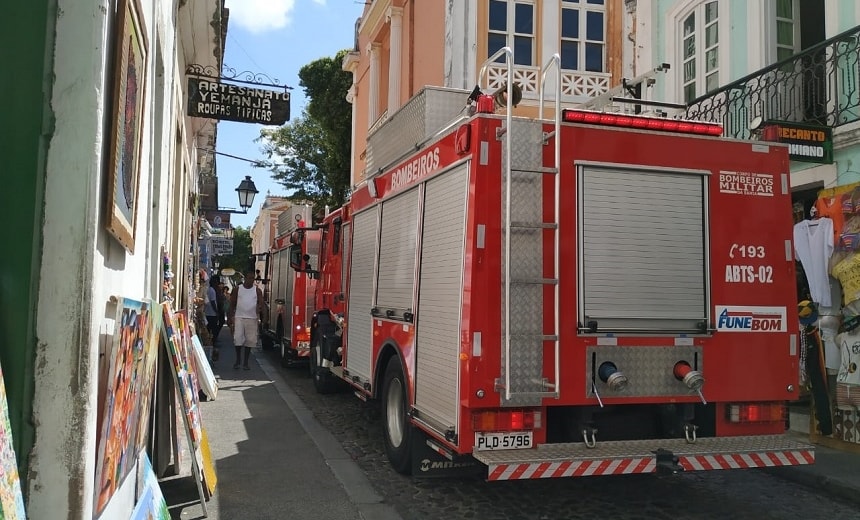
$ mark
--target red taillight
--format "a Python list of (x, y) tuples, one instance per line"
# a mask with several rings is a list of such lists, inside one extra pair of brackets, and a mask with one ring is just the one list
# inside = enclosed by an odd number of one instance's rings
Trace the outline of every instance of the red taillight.
[(295, 328), (297, 329), (296, 336), (296, 341), (310, 341), (310, 328), (304, 328), (299, 325)]
[(749, 423), (782, 422), (786, 420), (786, 406), (782, 403), (742, 403), (727, 405), (726, 409), (727, 421), (735, 423)]
[(474, 431), (517, 431), (534, 429), (541, 427), (541, 412), (538, 410), (488, 410), (476, 412), (472, 414), (472, 426)]
[(563, 120), (567, 122), (594, 124), (672, 132), (716, 136), (722, 135), (722, 126), (718, 124), (705, 122), (695, 122), (673, 119), (637, 116), (581, 110), (568, 110), (563, 110)]

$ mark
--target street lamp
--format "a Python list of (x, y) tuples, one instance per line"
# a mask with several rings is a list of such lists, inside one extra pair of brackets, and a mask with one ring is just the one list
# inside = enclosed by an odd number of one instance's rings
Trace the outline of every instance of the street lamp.
[(237, 210), (230, 208), (221, 208), (219, 207), (214, 210), (222, 213), (241, 214), (247, 214), (249, 209), (252, 207), (254, 201), (255, 195), (259, 192), (256, 187), (250, 176), (245, 176), (245, 179), (241, 181), (239, 185), (235, 190), (238, 195), (241, 210)]
[(229, 240), (232, 240), (234, 236), (234, 229), (232, 225), (228, 223), (226, 229), (225, 227), (223, 231), (224, 233), (224, 237)]
[(245, 176), (245, 179), (241, 181), (236, 190), (238, 194), (240, 207), (247, 213), (248, 209), (253, 205), (254, 198), (258, 191), (250, 176)]

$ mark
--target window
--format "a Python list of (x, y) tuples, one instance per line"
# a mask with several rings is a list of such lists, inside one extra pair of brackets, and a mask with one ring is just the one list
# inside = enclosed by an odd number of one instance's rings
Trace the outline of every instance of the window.
[[(488, 36), (488, 57), (507, 45), (513, 49), (513, 61), (515, 65), (522, 65), (529, 66), (534, 64), (535, 20), (533, 1), (490, 0), (489, 5)], [(496, 61), (503, 62), (505, 58), (501, 57)]]
[(685, 18), (682, 23), (682, 58), (683, 64), (682, 75), (684, 102), (690, 102), (703, 94), (719, 87), (719, 35), (718, 4), (717, 0), (702, 4), (698, 7)]
[(794, 0), (777, 0), (776, 11), (776, 37), (777, 61), (781, 61), (794, 55), (798, 50), (796, 31), (797, 25), (795, 4)]
[(606, 21), (604, 0), (561, 0), (561, 25), (560, 29), (561, 41), (561, 65), (562, 69), (594, 72), (604, 72), (605, 54), (605, 27)]

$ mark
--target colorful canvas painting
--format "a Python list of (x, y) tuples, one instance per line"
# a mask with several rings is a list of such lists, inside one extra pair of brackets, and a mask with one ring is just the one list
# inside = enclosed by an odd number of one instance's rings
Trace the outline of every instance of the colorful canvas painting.
[(5, 383), (3, 379), (2, 370), (0, 370), (0, 520), (25, 520), (26, 516), (17, 465), (16, 453), (13, 446), (7, 399), (5, 389)]
[(117, 303), (116, 329), (109, 355), (109, 369), (98, 439), (98, 455), (96, 468), (95, 515), (101, 514), (110, 499), (136, 463), (138, 455), (145, 444), (153, 389), (160, 325), (160, 312), (153, 312), (153, 304), (121, 297)]
[[(199, 471), (202, 465), (201, 443), (202, 437), (202, 423), (199, 404), (199, 388), (196, 379), (191, 350), (191, 332), (188, 323), (187, 315), (183, 312), (173, 312), (169, 301), (162, 304), (163, 317), (163, 325), (162, 329), (171, 363), (174, 369), (173, 373), (177, 389), (177, 396), (181, 406), (193, 454)], [(196, 475), (202, 482), (202, 474)]]
[(139, 483), (142, 487), (142, 491), (139, 495), (137, 503), (129, 520), (170, 520), (171, 516), (151, 464), (149, 458), (144, 451), (140, 458), (140, 464)]
[(106, 218), (107, 228), (128, 251), (133, 252), (135, 245), (135, 230), (138, 207), (138, 194), (144, 106), (146, 70), (148, 47), (147, 34), (140, 17), (141, 10), (138, 0), (120, 0), (118, 4), (118, 25), (115, 43), (116, 58), (113, 85), (112, 130), (109, 135), (110, 151), (108, 184), (109, 196), (106, 202)]

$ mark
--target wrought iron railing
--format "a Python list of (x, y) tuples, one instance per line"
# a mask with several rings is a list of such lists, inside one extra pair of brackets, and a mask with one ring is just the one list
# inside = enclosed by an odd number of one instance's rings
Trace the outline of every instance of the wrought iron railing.
[(860, 25), (789, 58), (773, 64), (694, 100), (687, 105), (686, 118), (722, 123), (726, 137), (750, 138), (749, 124), (756, 118), (806, 123), (834, 127), (860, 120)]

